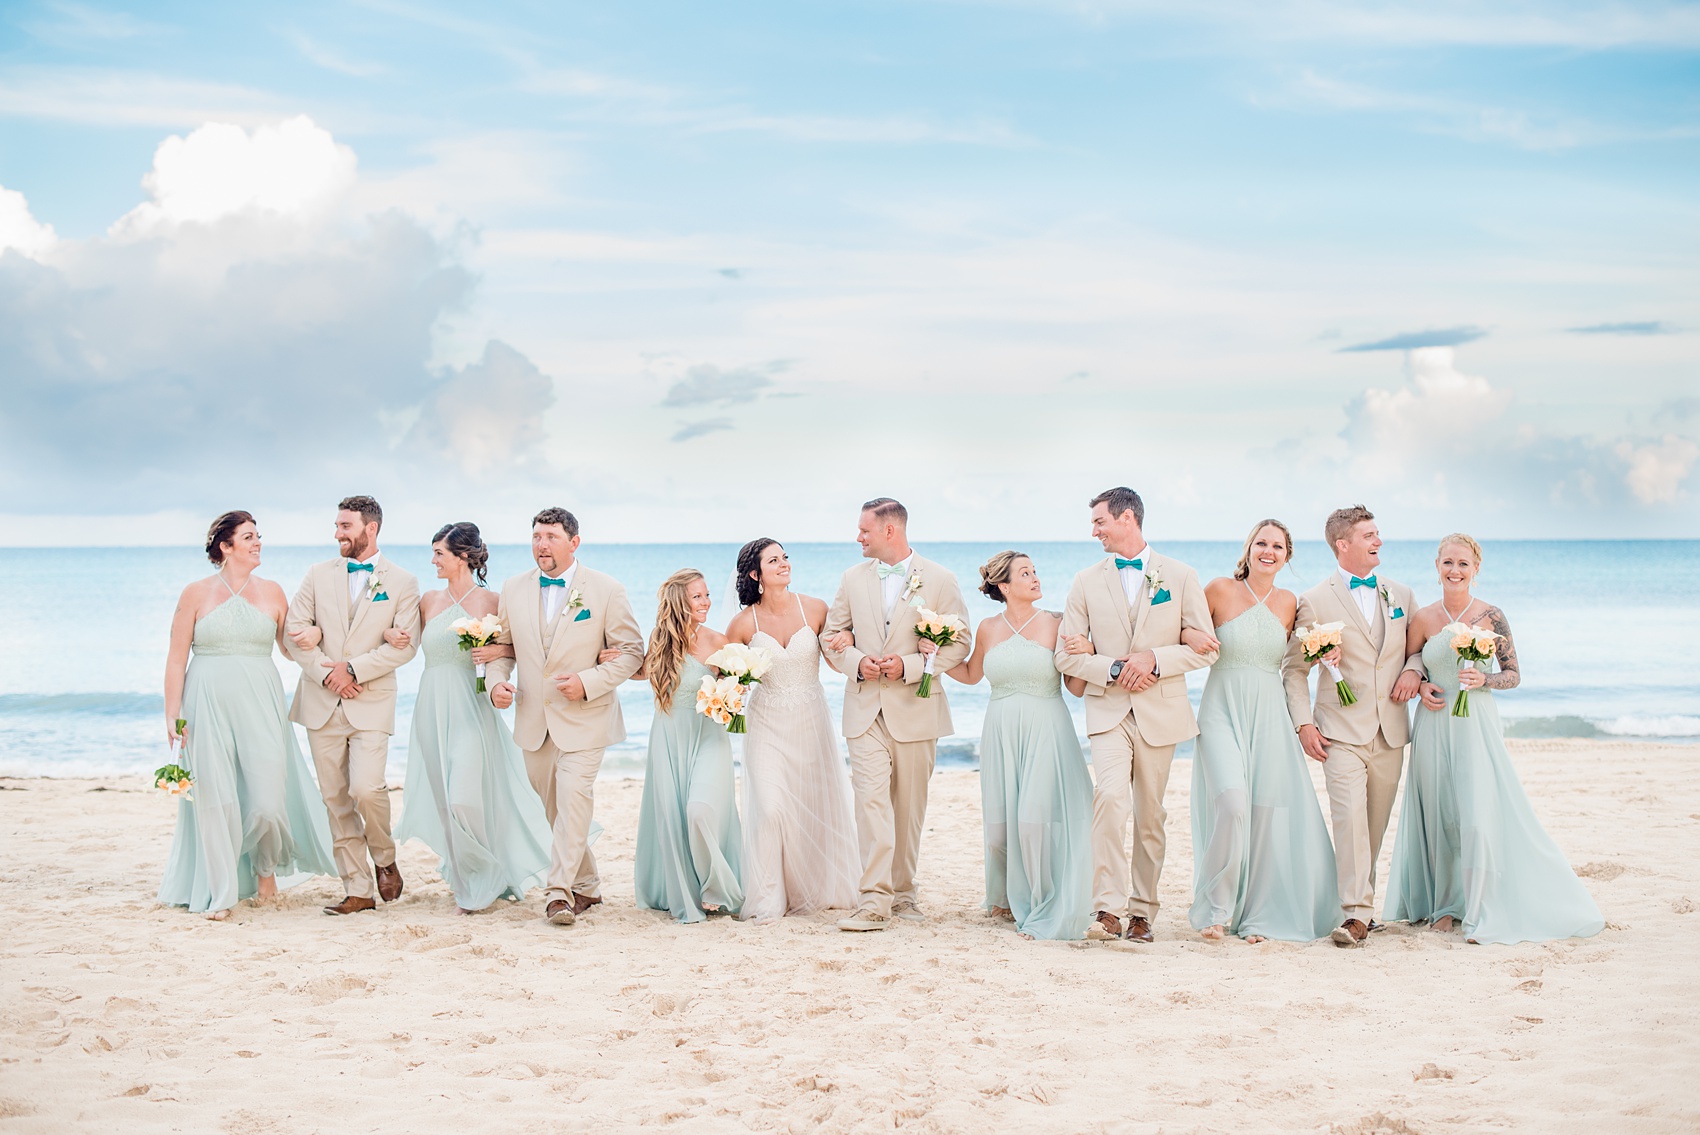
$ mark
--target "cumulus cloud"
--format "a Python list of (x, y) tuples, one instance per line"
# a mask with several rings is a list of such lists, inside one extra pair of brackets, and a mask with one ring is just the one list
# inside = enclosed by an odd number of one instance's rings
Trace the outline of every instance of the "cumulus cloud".
[(1434, 347), (1455, 347), (1484, 337), (1488, 332), (1484, 329), (1473, 326), (1460, 326), (1451, 328), (1426, 330), (1399, 334), (1379, 340), (1340, 348), (1340, 353), (1350, 353), (1403, 350), (1412, 350)]
[(1637, 443), (1625, 441), (1616, 445), (1616, 453), (1628, 466), (1626, 481), (1636, 499), (1645, 505), (1670, 504), (1684, 498), (1682, 484), (1694, 467), (1700, 448), (1694, 441), (1674, 435), (1666, 435), (1657, 442)]
[[(227, 503), (233, 493), (334, 491), (349, 483), (415, 489), (437, 477), (543, 468), (542, 414), (553, 398), (552, 383), (516, 349), (492, 341), (471, 365), (446, 369), (434, 363), (434, 337), (443, 320), (462, 312), (472, 289), (472, 276), (431, 232), (398, 211), (358, 215), (342, 207), (355, 173), (354, 154), (305, 118), (253, 131), (213, 124), (162, 144), (145, 184), (151, 199), (98, 238), (53, 243), (39, 261), (0, 253), (0, 491), (27, 509), (107, 513)], [(11, 209), (4, 233), (22, 231)]]
[(1511, 392), (1494, 389), (1485, 379), (1458, 371), (1452, 347), (1428, 347), (1410, 351), (1407, 357), (1407, 385), (1393, 390), (1369, 388), (1347, 408), (1348, 426), (1342, 435), (1354, 450), (1390, 454), (1433, 453), (1437, 448), (1463, 454), (1477, 452), (1476, 441), (1483, 432), (1493, 428), (1512, 401)]
[(44, 224), (34, 219), (24, 194), (0, 186), (0, 255), (9, 249), (14, 249), (28, 257), (37, 258), (56, 243), (56, 235), (51, 225)]

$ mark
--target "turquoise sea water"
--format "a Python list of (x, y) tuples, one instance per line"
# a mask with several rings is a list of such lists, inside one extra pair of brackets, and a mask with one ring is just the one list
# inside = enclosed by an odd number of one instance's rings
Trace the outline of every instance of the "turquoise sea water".
[[(1525, 680), (1500, 702), (1514, 734), (1700, 740), (1700, 541), (1489, 542), (1477, 594), (1507, 610), (1516, 637)], [(149, 771), (164, 758), (162, 672), (172, 611), (182, 584), (211, 570), (197, 549), (0, 549), (0, 587), (12, 649), (0, 654), (0, 775), (89, 775)], [(580, 558), (626, 583), (641, 624), (648, 630), (660, 581), (682, 565), (702, 568), (717, 598), (730, 575), (738, 545), (587, 545)], [(860, 558), (853, 544), (790, 545), (795, 589), (831, 600), (841, 572)], [(1102, 555), (1094, 543), (1022, 544), (1039, 568), (1048, 607), (1060, 609), (1073, 574)], [(958, 733), (941, 745), (941, 765), (973, 766), (986, 689), (947, 682)], [(917, 550), (958, 572), (975, 621), (993, 613), (997, 605), (974, 592), (978, 565), (1008, 544), (916, 544)], [(607, 755), (607, 775), (641, 773), (651, 707), (647, 685), (630, 683), (622, 694), (630, 738)], [(1384, 547), (1382, 574), (1413, 585), (1422, 604), (1437, 598), (1432, 542), (1391, 542)], [(1194, 565), (1205, 579), (1229, 572), (1241, 548), (1237, 542), (1153, 542), (1153, 547)], [(308, 564), (334, 556), (334, 548), (267, 547), (262, 572), (292, 593)], [(401, 670), (398, 730), (391, 749), (391, 778), (398, 781), (405, 764), (405, 739), (421, 661)], [(1282, 584), (1301, 591), (1333, 568), (1322, 544), (1302, 544)], [(491, 582), (531, 567), (528, 546), (492, 548)], [(384, 547), (385, 554), (436, 587), (427, 547)], [(822, 668), (835, 715), (841, 700), (841, 679)], [(293, 690), (298, 671), (278, 657), (287, 689)], [(1206, 672), (1189, 675), (1195, 702)]]

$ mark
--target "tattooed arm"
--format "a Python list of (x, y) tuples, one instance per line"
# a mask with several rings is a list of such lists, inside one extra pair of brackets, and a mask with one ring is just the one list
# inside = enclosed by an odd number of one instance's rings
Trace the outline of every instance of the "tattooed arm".
[(1502, 610), (1495, 606), (1489, 606), (1483, 616), (1492, 630), (1500, 636), (1496, 645), (1496, 660), (1499, 668), (1496, 673), (1484, 675), (1484, 687), (1489, 689), (1504, 690), (1516, 688), (1520, 683), (1520, 671), (1516, 652), (1508, 621)]

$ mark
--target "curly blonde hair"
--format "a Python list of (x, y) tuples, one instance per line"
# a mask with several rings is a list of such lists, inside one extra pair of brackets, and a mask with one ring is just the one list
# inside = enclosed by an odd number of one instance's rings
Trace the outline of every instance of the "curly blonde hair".
[(687, 591), (693, 582), (705, 578), (702, 572), (692, 567), (675, 571), (662, 583), (657, 593), (658, 606), (655, 626), (650, 635), (644, 662), (644, 668), (655, 695), (658, 711), (669, 712), (680, 680), (684, 659), (689, 652), (695, 635), (696, 625), (692, 617)]
[(1294, 553), (1294, 542), (1291, 532), (1283, 522), (1274, 518), (1265, 518), (1255, 524), (1246, 538), (1241, 556), (1235, 567), (1232, 578), (1239, 581), (1243, 581), (1249, 578), (1249, 562), (1252, 546), (1258, 534), (1263, 528), (1272, 526), (1278, 528), (1282, 533), (1287, 543), (1287, 565), (1292, 564)]
[(1483, 557), (1482, 550), (1477, 540), (1468, 534), (1457, 532), (1444, 537), (1437, 546), (1437, 560), (1448, 545), (1457, 545), (1468, 549), (1474, 557), (1478, 573), (1482, 565)]

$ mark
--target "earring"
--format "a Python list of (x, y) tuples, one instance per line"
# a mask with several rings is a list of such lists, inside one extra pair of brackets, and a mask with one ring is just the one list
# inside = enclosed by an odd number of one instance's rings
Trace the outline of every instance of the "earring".
[(765, 587), (758, 582), (758, 594), (765, 594)]

